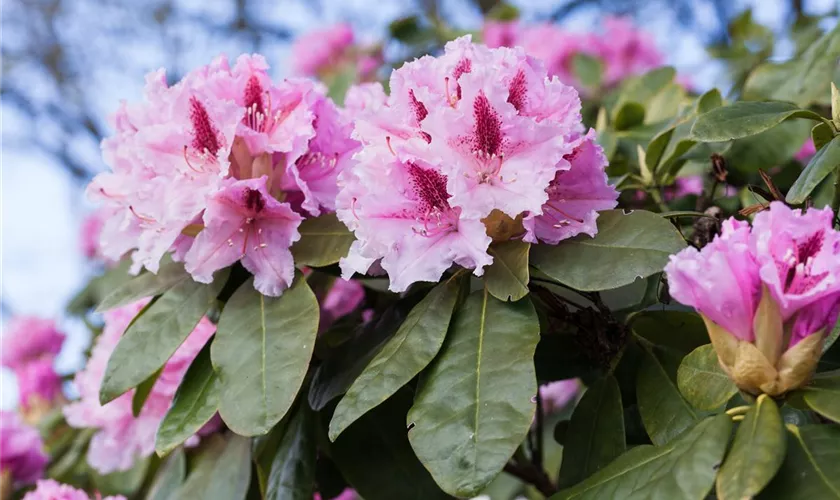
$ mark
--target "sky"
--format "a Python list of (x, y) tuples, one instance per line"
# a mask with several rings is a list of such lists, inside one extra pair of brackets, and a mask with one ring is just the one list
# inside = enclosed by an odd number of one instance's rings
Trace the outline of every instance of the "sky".
[[(55, 159), (36, 150), (0, 147), (0, 295), (5, 308), (0, 325), (0, 337), (10, 314), (32, 314), (57, 319), (68, 334), (68, 339), (57, 363), (59, 373), (70, 373), (80, 368), (83, 361), (82, 353), (90, 341), (89, 334), (83, 325), (63, 317), (62, 312), (67, 302), (86, 282), (95, 270), (85, 259), (80, 250), (79, 228), (84, 215), (93, 207), (84, 199), (83, 188), (55, 163)], [(346, 19), (365, 19), (364, 26), (355, 26), (362, 41), (372, 41), (387, 29), (388, 23), (406, 12), (407, 1), (346, 0), (316, 11), (299, 2), (286, 2), (283, 9), (274, 9), (274, 14), (293, 24), (297, 33)], [(708, 62), (701, 41), (693, 33), (673, 28), (677, 24), (668, 16), (655, 16), (643, 24), (657, 39), (670, 64), (675, 65), (680, 73), (688, 75), (699, 89), (711, 88), (721, 70)], [(139, 98), (143, 83), (142, 75), (108, 75), (106, 71), (99, 81), (97, 112), (104, 116), (113, 112), (121, 99), (135, 100)], [(465, 0), (442, 1), (447, 19), (457, 19), (463, 28), (477, 28), (482, 20), (468, 8)], [(761, 6), (753, 10), (756, 20), (778, 30), (783, 24), (781, 2), (753, 0), (745, 3)], [(0, 374), (0, 410), (13, 407), (17, 398), (13, 375), (4, 369)], [(14, 109), (4, 105), (0, 109), (0, 124), (3, 140), (25, 121)], [(196, 66), (205, 63), (218, 52), (232, 48), (223, 43), (210, 40), (202, 44), (202, 50), (190, 54)], [(516, 2), (529, 17), (547, 13), (558, 2), (546, 0), (523, 0)], [(147, 70), (156, 69), (165, 55), (153, 53), (142, 46), (132, 49), (138, 60), (149, 63)], [(572, 29), (588, 29), (597, 19), (591, 12), (570, 17), (566, 24)], [(288, 46), (278, 48), (266, 55), (274, 66), (283, 68), (289, 60)], [(812, 12), (822, 12), (832, 7), (832, 0), (813, 0), (805, 4)], [(701, 12), (697, 19), (701, 24), (715, 22), (714, 12)], [(92, 152), (91, 164), (101, 165), (101, 160)], [(790, 48), (781, 43), (779, 57)]]

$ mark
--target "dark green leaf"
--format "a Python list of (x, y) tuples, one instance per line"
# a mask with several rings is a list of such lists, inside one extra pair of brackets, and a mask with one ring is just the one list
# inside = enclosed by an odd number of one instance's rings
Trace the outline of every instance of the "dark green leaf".
[(314, 491), (316, 448), (313, 424), (315, 416), (311, 411), (305, 401), (301, 401), (286, 428), (272, 463), (265, 498), (269, 500), (312, 500)]
[(163, 366), (148, 378), (138, 385), (132, 398), (132, 413), (135, 418), (140, 415), (142, 409), (156, 382), (163, 370)]
[(635, 126), (640, 125), (645, 121), (645, 107), (636, 102), (627, 102), (618, 110), (613, 124), (615, 129), (620, 131), (629, 129)]
[(710, 490), (715, 480), (716, 469), (723, 457), (733, 425), (728, 415), (719, 415), (704, 421), (667, 445), (659, 447), (644, 445), (633, 448), (583, 482), (552, 497), (551, 500), (654, 499), (703, 499)]
[(140, 490), (142, 486), (151, 461), (151, 457), (137, 458), (129, 470), (118, 471), (103, 475), (94, 470), (90, 470), (91, 478), (95, 489), (102, 495), (110, 496), (113, 495), (121, 495), (131, 497)]
[(640, 414), (646, 430), (653, 443), (659, 446), (665, 445), (697, 422), (698, 418), (695, 412), (683, 398), (675, 384), (657, 358), (645, 351), (637, 378), (637, 399)]
[[(802, 144), (806, 141), (811, 128), (811, 122), (803, 120), (791, 120), (756, 135), (732, 142), (729, 148), (722, 153), (729, 167), (730, 178), (740, 174), (740, 179), (748, 179), (760, 169), (767, 169), (778, 166), (780, 162), (792, 158), (801, 148)], [(702, 160), (708, 162), (708, 156), (705, 151)]]
[(215, 468), (220, 457), (224, 452), (226, 448), (227, 442), (222, 434), (214, 434), (202, 440), (201, 444), (197, 452), (191, 460), (191, 465), (189, 474), (186, 480), (178, 490), (175, 496), (176, 500), (187, 500), (202, 499), (206, 498), (208, 486), (213, 477)]
[(652, 310), (642, 312), (636, 315), (632, 319), (631, 325), (634, 332), (653, 344), (658, 348), (673, 352), (681, 357), (687, 355), (697, 348), (708, 343), (709, 339), (704, 322), (698, 314), (692, 312), (667, 310)]
[(720, 142), (743, 138), (754, 135), (770, 129), (791, 118), (805, 118), (820, 121), (821, 117), (812, 111), (801, 109), (792, 104), (784, 102), (756, 102), (740, 101), (728, 106), (716, 108), (699, 116), (691, 129), (691, 138), (701, 142)]
[(161, 422), (157, 432), (155, 446), (156, 452), (160, 455), (164, 455), (200, 430), (215, 414), (218, 408), (220, 387), (218, 378), (212, 366), (210, 357), (211, 343), (207, 343), (192, 362), (175, 394), (172, 404)]
[(207, 479), (205, 496), (192, 498), (200, 498), (216, 500), (244, 500), (249, 488), (251, 473), (251, 449), (250, 440), (245, 437), (231, 434), (228, 439), (224, 450), (215, 462), (212, 473)]
[(656, 135), (649, 144), (645, 151), (645, 158), (647, 166), (652, 172), (656, 172), (661, 162), (664, 153), (673, 135), (675, 129), (671, 127)]
[(835, 374), (832, 371), (833, 376), (826, 374), (815, 377), (807, 386), (803, 388), (804, 394), (803, 396), (806, 403), (810, 408), (824, 417), (840, 424), (840, 374)]
[(322, 267), (337, 263), (342, 257), (346, 256), (351, 245), (354, 240), (354, 236), (341, 221), (339, 221), (334, 213), (330, 213), (304, 220), (298, 229), (302, 238), (293, 244), (291, 248), (296, 266)]
[(793, 204), (799, 204), (804, 203), (807, 198), (818, 185), (833, 172), (840, 167), (840, 136), (831, 140), (826, 146), (821, 149), (814, 155), (788, 192), (786, 196), (786, 202)]
[(765, 395), (758, 398), (756, 405), (750, 408), (738, 429), (731, 449), (717, 477), (717, 495), (721, 500), (753, 498), (770, 482), (780, 467), (785, 456), (786, 446), (786, 438), (783, 425), (779, 411), (774, 401)]
[(677, 374), (677, 381), (680, 391), (687, 401), (700, 410), (711, 411), (724, 405), (738, 390), (732, 381), (720, 367), (716, 352), (711, 344), (707, 344), (696, 349), (683, 359)]
[(160, 267), (157, 274), (146, 272), (124, 283), (105, 296), (97, 308), (97, 313), (132, 303), (144, 298), (162, 294), (180, 282), (190, 278), (189, 274), (185, 271), (182, 263), (171, 262)]
[(800, 427), (788, 425), (788, 436), (787, 453), (779, 471), (760, 497), (773, 499), (788, 500), (840, 499), (840, 427), (829, 425), (808, 425)]
[(457, 496), (474, 496), (498, 474), (521, 442), (530, 427), (534, 413), (533, 396), (537, 393), (533, 359), (539, 336), (538, 318), (530, 301), (501, 302), (484, 290), (472, 293), (457, 313), (441, 352), (423, 378), (408, 416), (410, 442), (418, 457), (444, 491)]
[(301, 274), (297, 273), (292, 286), (279, 297), (266, 297), (254, 290), (252, 279), (245, 283), (232, 295), (221, 316), (211, 351), (212, 362), (220, 381), (219, 412), (226, 424), (239, 435), (255, 435), (267, 433), (286, 413), (294, 401), (309, 367), (318, 328), (319, 308), (316, 298)]
[(699, 97), (697, 101), (696, 108), (698, 114), (706, 113), (723, 105), (722, 97), (718, 89), (715, 88), (708, 91)]
[(565, 435), (563, 458), (559, 475), (558, 487), (563, 488), (571, 486), (585, 479), (605, 466), (626, 450), (622, 401), (618, 383), (614, 377), (610, 376), (598, 381), (587, 390), (575, 409)]
[(816, 150), (820, 150), (834, 138), (834, 132), (831, 126), (826, 123), (819, 123), (813, 127), (811, 131), (811, 137)]
[(531, 264), (554, 280), (581, 291), (597, 291), (617, 288), (631, 283), (640, 277), (644, 278), (662, 270), (671, 255), (685, 247), (684, 240), (667, 220), (653, 213), (639, 210), (626, 214), (621, 210), (609, 210), (601, 213), (598, 219), (598, 233), (594, 238), (582, 235), (555, 245), (536, 245), (531, 252)]
[(460, 281), (451, 279), (439, 285), (414, 307), (406, 319), (400, 326), (395, 335), (388, 340), (349, 388), (337, 407), (330, 423), (329, 436), (332, 441), (352, 423), (371, 409), (382, 403), (412, 379), (432, 361), (440, 349), (446, 335), (459, 293)]
[(166, 460), (158, 471), (154, 480), (146, 496), (146, 500), (168, 500), (175, 497), (176, 492), (180, 487), (184, 480), (186, 475), (186, 461), (183, 449), (179, 448), (172, 453)]
[(516, 301), (528, 294), (529, 272), (528, 266), (530, 243), (519, 240), (513, 240), (491, 245), (488, 251), (494, 259), (492, 265), (485, 269), (485, 282), (489, 292), (495, 297), (501, 300), (509, 300)]
[(103, 405), (141, 383), (161, 368), (194, 329), (204, 315), (214, 303), (219, 292), (225, 283), (227, 272), (217, 274), (212, 284), (207, 285), (188, 280), (182, 281), (167, 291), (127, 328), (109, 359), (100, 392), (100, 400)]

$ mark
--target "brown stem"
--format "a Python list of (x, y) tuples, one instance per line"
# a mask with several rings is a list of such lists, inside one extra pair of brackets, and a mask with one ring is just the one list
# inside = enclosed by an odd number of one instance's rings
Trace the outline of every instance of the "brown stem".
[(558, 491), (556, 486), (552, 482), (547, 475), (544, 470), (538, 469), (531, 464), (519, 464), (509, 463), (504, 466), (504, 471), (533, 486), (545, 496), (549, 497)]

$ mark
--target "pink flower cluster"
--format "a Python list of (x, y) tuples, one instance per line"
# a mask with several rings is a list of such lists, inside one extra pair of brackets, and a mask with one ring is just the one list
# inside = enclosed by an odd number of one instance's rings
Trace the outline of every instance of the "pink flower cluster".
[(377, 50), (371, 48), (365, 49), (355, 45), (355, 37), (352, 27), (346, 23), (340, 23), (321, 29), (315, 30), (297, 38), (292, 47), (292, 66), (295, 74), (307, 76), (318, 76), (336, 70), (343, 64), (348, 63), (355, 64), (357, 73), (362, 79), (366, 79), (374, 74), (377, 68), (381, 63), (381, 56)]
[(554, 413), (561, 410), (568, 404), (577, 397), (580, 392), (581, 386), (579, 379), (568, 379), (556, 381), (540, 386), (539, 390), (543, 406), (543, 412), (547, 415)]
[(663, 64), (664, 58), (650, 35), (636, 28), (629, 18), (615, 17), (608, 17), (604, 20), (602, 33), (577, 33), (565, 31), (556, 25), (546, 24), (523, 25), (518, 22), (488, 22), (483, 29), (484, 42), (491, 47), (507, 47), (522, 46), (529, 55), (544, 60), (550, 75), (558, 76), (564, 83), (578, 86), (572, 65), (573, 57), (577, 54), (585, 54), (599, 59), (604, 65), (604, 84), (610, 86), (630, 76), (643, 73)]
[(689, 248), (672, 257), (666, 268), (671, 295), (680, 302), (693, 307), (709, 319), (740, 340), (750, 342), (755, 340), (754, 320), (764, 287), (768, 289), (792, 335), (784, 349), (792, 348), (805, 338), (817, 332), (829, 333), (840, 312), (840, 232), (833, 229), (833, 214), (830, 208), (821, 210), (811, 209), (804, 213), (790, 208), (780, 202), (773, 202), (769, 210), (757, 213), (751, 229), (749, 224), (731, 219), (724, 221), (722, 234), (701, 250)]
[(345, 168), (358, 144), (350, 138), (351, 123), (326, 96), (322, 85), (298, 78), (274, 84), (268, 76), (268, 65), (261, 55), (242, 55), (231, 68), (226, 57), (219, 57), (207, 66), (194, 70), (174, 86), (168, 85), (163, 69), (147, 76), (144, 103), (123, 104), (114, 120), (116, 134), (102, 141), (103, 156), (112, 171), (98, 175), (87, 189), (90, 197), (103, 203), (104, 222), (99, 245), (104, 257), (116, 260), (131, 251), (134, 273), (142, 267), (156, 273), (161, 257), (171, 250), (198, 282), (211, 282), (215, 271), (239, 261), (255, 275), (255, 287), (265, 295), (278, 296), (289, 285), (295, 272), (289, 246), (300, 237), (297, 228), (303, 218), (334, 209), (337, 175)]
[(45, 453), (43, 443), (38, 430), (25, 424), (15, 412), (0, 412), (0, 473), (4, 476), (8, 475), (14, 487), (34, 482), (42, 476), (49, 459)]
[(30, 316), (18, 316), (10, 321), (3, 337), (0, 362), (15, 373), (17, 381), (20, 407), (24, 412), (48, 409), (61, 394), (61, 379), (54, 369), (55, 358), (60, 351), (64, 340), (64, 334), (58, 331), (54, 321)]
[[(91, 500), (91, 497), (85, 492), (66, 484), (62, 484), (50, 479), (38, 481), (36, 489), (27, 493), (22, 500)], [(126, 500), (124, 496), (120, 495), (104, 497), (98, 494), (94, 497), (98, 500)]]
[(365, 298), (364, 287), (357, 281), (336, 279), (324, 297), (320, 300), (321, 318), (319, 324), (323, 330), (340, 318), (349, 314), (356, 310), (361, 304)]
[[(88, 454), (88, 463), (102, 474), (131, 468), (136, 458), (150, 455), (154, 450), (155, 437), (159, 424), (169, 407), (179, 384), (190, 364), (216, 329), (205, 317), (169, 360), (154, 385), (139, 415), (135, 418), (131, 412), (134, 389), (103, 406), (99, 404), (99, 391), (109, 359), (123, 333), (131, 321), (148, 301), (143, 301), (109, 311), (104, 314), (105, 328), (98, 338), (86, 367), (76, 375), (75, 382), (81, 399), (65, 406), (63, 411), (69, 425), (78, 428), (93, 428), (97, 429), (90, 443)], [(199, 438), (194, 435), (186, 444), (196, 444)]]
[(338, 217), (355, 233), (357, 240), (340, 264), (345, 278), (380, 268), (389, 274), (391, 291), (402, 291), (416, 281), (437, 281), (453, 263), (473, 270), (480, 276), (493, 259), (487, 252), (496, 230), (485, 228), (485, 221), (508, 217), (522, 229), (516, 236), (531, 242), (539, 240), (554, 243), (580, 233), (595, 234), (597, 210), (615, 207), (617, 192), (607, 184), (604, 168), (607, 162), (592, 133), (584, 134), (577, 91), (555, 79), (548, 79), (543, 65), (519, 49), (492, 49), (472, 43), (468, 35), (447, 44), (441, 57), (423, 56), (393, 72), (390, 82), (391, 94), (387, 99), (380, 88), (370, 86), (350, 91), (347, 104), (356, 114), (354, 137), (363, 143), (352, 168), (339, 175), (340, 191), (336, 202)]

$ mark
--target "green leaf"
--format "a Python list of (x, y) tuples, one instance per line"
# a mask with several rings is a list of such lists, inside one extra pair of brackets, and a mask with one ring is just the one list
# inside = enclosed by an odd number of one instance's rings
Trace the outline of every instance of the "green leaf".
[(539, 324), (533, 305), (527, 300), (512, 303), (499, 301), (485, 290), (472, 293), (457, 313), (441, 352), (426, 373), (416, 394), (414, 404), (407, 417), (412, 448), (443, 490), (455, 496), (474, 496), (499, 473), (528, 432), (534, 415), (533, 397), (537, 391), (533, 359), (536, 346), (539, 339)]
[(156, 452), (160, 455), (164, 455), (200, 430), (215, 414), (218, 408), (220, 387), (219, 380), (212, 366), (210, 354), (212, 342), (208, 342), (192, 362), (176, 392), (170, 407), (160, 424), (157, 431), (155, 445)]
[(636, 102), (625, 102), (616, 114), (614, 122), (614, 128), (619, 131), (626, 130), (643, 123), (645, 119), (645, 107)]
[(677, 374), (677, 383), (680, 391), (687, 401), (700, 410), (711, 411), (724, 405), (738, 390), (732, 381), (720, 367), (716, 352), (711, 344), (707, 344), (696, 349), (683, 359)]
[(678, 114), (681, 104), (686, 98), (686, 93), (683, 87), (673, 82), (668, 84), (650, 100), (645, 109), (645, 123), (651, 124), (664, 122), (673, 118)]
[(157, 274), (146, 272), (122, 284), (103, 298), (96, 311), (101, 312), (132, 303), (144, 298), (160, 295), (186, 279), (190, 279), (190, 275), (185, 271), (182, 263), (171, 262), (161, 266)]
[(266, 297), (254, 290), (252, 279), (241, 286), (229, 300), (219, 320), (216, 337), (211, 350), (211, 359), (220, 381), (219, 412), (226, 424), (238, 434), (251, 436), (266, 433), (284, 416), (294, 401), (309, 367), (318, 328), (319, 308), (316, 298), (301, 274), (297, 273), (292, 286), (279, 297)]
[(530, 243), (519, 240), (513, 240), (505, 242), (492, 244), (488, 250), (493, 259), (493, 263), (485, 271), (485, 282), (489, 292), (495, 297), (501, 300), (510, 300), (515, 301), (519, 300), (528, 294), (529, 272), (528, 266)]
[(763, 394), (746, 414), (738, 429), (731, 449), (719, 473), (716, 481), (718, 498), (725, 500), (734, 499), (753, 498), (771, 481), (784, 460), (786, 449), (786, 438), (780, 413), (774, 401)]
[[(811, 122), (800, 120), (792, 120), (753, 136), (735, 141), (723, 153), (728, 165), (731, 176), (739, 175), (743, 178), (747, 179), (757, 173), (758, 169), (767, 169), (778, 166), (780, 162), (792, 158), (800, 150), (803, 143), (807, 140), (811, 128)], [(708, 162), (708, 155), (704, 153), (703, 161)]]
[(834, 132), (831, 126), (826, 123), (819, 123), (813, 127), (811, 131), (811, 137), (816, 150), (820, 150), (834, 138)]
[(109, 360), (100, 391), (100, 401), (103, 405), (142, 383), (160, 369), (195, 328), (201, 319), (214, 303), (219, 292), (226, 282), (227, 271), (217, 274), (212, 284), (207, 285), (188, 280), (183, 281), (167, 291), (146, 310), (139, 318), (135, 318), (121, 338)]
[(813, 379), (807, 386), (803, 388), (805, 402), (810, 408), (824, 417), (840, 424), (840, 374), (829, 376), (821, 374)]
[(692, 139), (702, 142), (720, 142), (743, 138), (757, 134), (770, 129), (791, 118), (805, 118), (820, 121), (821, 117), (812, 111), (801, 109), (792, 104), (784, 102), (758, 102), (740, 101), (728, 106), (716, 108), (699, 116), (693, 126), (691, 132)]
[(799, 204), (804, 203), (807, 198), (816, 187), (827, 177), (840, 166), (840, 137), (836, 137), (829, 142), (826, 146), (816, 152), (788, 192), (786, 196), (786, 202), (793, 204)]
[(675, 384), (658, 359), (649, 352), (645, 351), (637, 377), (637, 398), (639, 411), (646, 431), (654, 444), (658, 446), (665, 445), (697, 422), (698, 418), (695, 412), (683, 398)]
[(343, 105), (346, 94), (349, 89), (358, 78), (358, 69), (356, 65), (352, 63), (345, 63), (345, 64), (334, 67), (332, 74), (324, 76), (323, 81), (327, 84), (328, 90), (327, 95), (339, 106)]
[(577, 53), (572, 56), (572, 67), (573, 73), (578, 80), (585, 88), (595, 89), (601, 86), (604, 69), (602, 61), (598, 58), (582, 53)]
[(227, 442), (222, 434), (214, 434), (203, 439), (197, 451), (191, 459), (190, 470), (186, 480), (178, 490), (175, 496), (176, 500), (190, 500), (207, 497), (208, 486), (213, 477), (215, 466), (226, 449)]
[(117, 495), (132, 497), (139, 491), (142, 486), (151, 461), (151, 457), (140, 458), (138, 457), (129, 470), (118, 471), (103, 475), (94, 470), (89, 469), (89, 473), (94, 487), (99, 494), (108, 496)]
[(587, 390), (575, 409), (566, 432), (563, 453), (564, 459), (561, 464), (558, 483), (559, 489), (571, 486), (585, 479), (605, 466), (626, 451), (623, 410), (619, 386), (615, 378), (609, 376), (598, 381)]
[(699, 347), (709, 343), (709, 339), (704, 322), (698, 314), (686, 311), (662, 310), (653, 310), (642, 312), (634, 316), (630, 324), (634, 332), (653, 344), (659, 349), (663, 349), (682, 357), (690, 353)]
[(275, 454), (267, 484), (265, 499), (270, 500), (312, 500), (314, 492), (316, 447), (313, 425), (315, 416), (309, 408), (305, 401), (301, 401), (284, 432), (283, 437)]
[(452, 498), (441, 490), (417, 458), (412, 450), (406, 435), (405, 416), (411, 401), (410, 391), (400, 391), (396, 395), (363, 416), (338, 437), (330, 446), (330, 454), (342, 474), (364, 500), (435, 500)]
[(787, 453), (780, 469), (761, 497), (787, 500), (840, 499), (840, 427), (829, 425), (808, 425), (800, 427), (788, 425), (788, 436)]
[(175, 497), (176, 492), (180, 487), (184, 480), (186, 475), (186, 461), (183, 449), (179, 448), (169, 456), (158, 471), (154, 480), (146, 496), (146, 500), (168, 500)]
[(564, 490), (553, 496), (551, 500), (647, 499), (658, 498), (664, 499), (705, 498), (714, 483), (717, 467), (722, 459), (731, 433), (732, 424), (729, 416), (724, 414), (709, 418), (667, 445), (659, 447), (644, 445), (633, 448), (589, 478), (570, 489)]
[(625, 102), (635, 102), (645, 106), (669, 84), (673, 82), (676, 73), (673, 67), (660, 67), (640, 76), (627, 78), (621, 85), (619, 97), (614, 108), (619, 110)]
[(531, 252), (531, 264), (554, 280), (581, 291), (597, 291), (617, 288), (631, 283), (638, 278), (644, 278), (662, 270), (671, 255), (685, 247), (684, 240), (667, 220), (653, 213), (639, 210), (626, 214), (620, 209), (601, 212), (598, 221), (598, 233), (594, 238), (582, 235), (555, 245), (536, 245)]
[(245, 500), (248, 491), (251, 475), (251, 448), (250, 439), (233, 434), (228, 437), (226, 446), (215, 462), (212, 473), (207, 479), (205, 496), (192, 498), (203, 498), (223, 500)]
[(308, 218), (302, 222), (298, 229), (301, 239), (292, 245), (291, 250), (296, 266), (322, 267), (337, 263), (342, 257), (346, 256), (355, 237), (340, 220), (339, 221), (334, 213), (331, 213), (312, 218)]
[(370, 410), (385, 401), (399, 389), (410, 381), (434, 359), (441, 347), (445, 338), (459, 293), (460, 281), (451, 279), (440, 284), (413, 308), (394, 336), (389, 339), (355, 380), (336, 408), (330, 423), (329, 437), (332, 441), (353, 422)]
[(708, 91), (699, 97), (696, 104), (696, 109), (698, 114), (706, 113), (723, 105), (723, 100), (719, 90), (715, 88)]
[(831, 110), (832, 120), (836, 126), (840, 126), (840, 91), (834, 83), (835, 82), (831, 82)]
[(653, 172), (656, 172), (661, 162), (664, 153), (674, 133), (675, 128), (671, 127), (661, 132), (654, 137), (648, 145), (645, 151), (646, 166)]
[(132, 413), (135, 418), (139, 416), (145, 403), (162, 371), (163, 371), (163, 366), (148, 378), (138, 385), (132, 397)]

